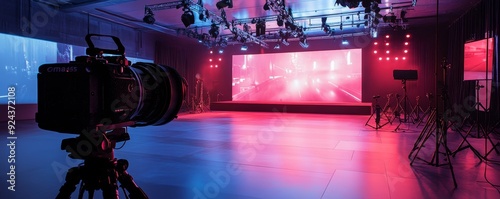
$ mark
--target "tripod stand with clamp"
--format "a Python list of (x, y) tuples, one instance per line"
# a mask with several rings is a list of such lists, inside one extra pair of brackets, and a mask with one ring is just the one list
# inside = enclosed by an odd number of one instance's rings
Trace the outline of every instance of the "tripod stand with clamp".
[(399, 123), (395, 130), (396, 131), (398, 131), (399, 130), (402, 123), (407, 123), (409, 119), (413, 119), (410, 116), (412, 115), (406, 110), (408, 110), (407, 107), (408, 103), (410, 105), (410, 109), (413, 109), (410, 100), (408, 99), (406, 83), (406, 79), (403, 79), (402, 82), (403, 86), (402, 87), (404, 91), (404, 95), (400, 102), (398, 103), (400, 108), (401, 106), (401, 101), (403, 101), (403, 104), (401, 109), (400, 112), (403, 112), (403, 119), (400, 118), (402, 117), (398, 117), (399, 121)]
[[(423, 114), (417, 125), (418, 128), (423, 122), (425, 118), (430, 116), (431, 112), (434, 110), (432, 106), (432, 103), (431, 102), (433, 98), (433, 94), (431, 93), (426, 93), (426, 98), (428, 99), (429, 105), (425, 111), (423, 111)], [(429, 120), (429, 118), (426, 119)]]
[[(448, 127), (447, 122), (444, 118), (442, 113), (438, 113), (440, 112), (438, 99), (436, 99), (436, 105), (435, 107), (429, 116), (427, 122), (415, 143), (413, 148), (408, 157), (411, 160), (410, 165), (413, 165), (414, 161), (417, 159), (421, 160), (428, 164), (436, 167), (445, 166), (449, 166), (452, 175), (453, 181), (455, 188), (457, 187), (457, 183), (450, 157), (452, 153), (448, 146), (448, 142), (447, 135)], [(447, 68), (450, 68), (450, 64), (446, 63), (448, 62), (444, 58), (441, 64), (441, 68), (443, 71), (443, 84), (441, 88), (441, 97), (443, 105), (443, 110), (446, 110), (448, 107), (447, 103), (449, 99), (446, 81), (447, 80), (446, 73)], [(434, 135), (435, 139), (435, 147), (430, 161), (426, 161), (425, 159), (418, 157), (421, 150), (432, 135)], [(447, 162), (443, 164), (440, 163), (440, 156), (441, 154), (445, 155), (445, 159)], [(438, 74), (438, 68), (436, 68), (436, 74)]]
[[(128, 161), (124, 159), (116, 159), (114, 156), (114, 149), (116, 142), (126, 141), (130, 139), (129, 135), (126, 131), (126, 127), (113, 129), (109, 134), (101, 131), (94, 131), (85, 135), (81, 135), (76, 138), (71, 138), (63, 140), (60, 147), (70, 153), (69, 156), (75, 159), (83, 159), (85, 162), (77, 167), (70, 168), (66, 175), (65, 182), (60, 189), (56, 199), (69, 199), (80, 182), (80, 187), (77, 198), (82, 199), (86, 190), (88, 193), (88, 198), (92, 199), (96, 190), (102, 190), (103, 199), (118, 199), (119, 197), (117, 180), (120, 183), (127, 199), (149, 199), (141, 188), (137, 186), (132, 177), (127, 171), (128, 165)], [(128, 190), (129, 195), (125, 194)]]
[[(489, 111), (480, 101), (479, 95), (480, 89), (484, 88), (484, 85), (480, 85), (479, 80), (475, 80), (476, 100), (475, 104), (471, 107), (475, 107), (477, 113), (476, 118), (473, 122), (472, 126), (468, 129), (465, 135), (459, 132), (460, 136), (464, 139), (453, 153), (454, 157), (458, 152), (463, 150), (469, 147), (477, 157), (481, 160), (486, 160), (489, 154), (494, 151), (499, 155), (500, 151), (496, 148), (500, 145), (499, 141), (495, 144), (491, 138), (489, 134), (488, 129), (481, 124), (479, 120), (479, 114), (481, 109), (484, 110), (485, 114)], [(478, 150), (473, 147), (467, 139), (472, 134), (470, 133), (475, 129), (478, 137), (482, 137), (491, 143), (492, 148), (483, 155), (480, 154)], [(468, 144), (464, 146), (464, 143)]]
[[(374, 110), (370, 117), (368, 119), (365, 124), (365, 126), (369, 126), (376, 130), (377, 130), (388, 124), (390, 121), (389, 117), (388, 119), (387, 117), (378, 103), (378, 99), (381, 97), (378, 95), (374, 96), (373, 95), (373, 99), (375, 100), (375, 105)], [(383, 124), (380, 124), (381, 118), (382, 115), (386, 116), (387, 122)], [(375, 126), (374, 126), (370, 124), (369, 123), (374, 116), (375, 116)]]

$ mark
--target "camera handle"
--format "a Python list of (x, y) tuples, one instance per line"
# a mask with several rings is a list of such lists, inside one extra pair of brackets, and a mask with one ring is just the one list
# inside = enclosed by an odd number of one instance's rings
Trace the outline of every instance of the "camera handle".
[[(86, 50), (86, 54), (90, 56), (95, 56), (103, 54), (109, 54), (125, 56), (125, 48), (118, 37), (113, 36), (109, 35), (93, 34), (87, 34), (85, 38), (86, 41), (89, 47)], [(91, 38), (93, 37), (107, 37), (111, 38), (114, 42), (116, 44), (117, 48), (117, 50), (96, 48)]]

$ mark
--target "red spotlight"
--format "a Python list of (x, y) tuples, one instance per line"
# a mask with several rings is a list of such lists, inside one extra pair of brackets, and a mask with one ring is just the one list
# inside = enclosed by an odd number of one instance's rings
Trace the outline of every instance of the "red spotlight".
[(399, 60), (399, 58), (397, 57), (395, 57), (395, 60)]
[(382, 57), (379, 57), (379, 61), (382, 60)]
[(409, 42), (406, 42), (403, 44), (408, 45), (409, 45)]
[(386, 46), (389, 46), (389, 43), (387, 41)]
[(213, 54), (213, 51), (210, 51), (210, 54)]
[(391, 52), (388, 50), (387, 49), (386, 54), (389, 54)]
[(407, 33), (406, 38), (410, 38), (411, 37), (409, 33), (408, 35)]
[(386, 60), (390, 60), (389, 56), (388, 58), (387, 56)]
[(223, 59), (219, 58), (219, 62), (220, 61)]
[(388, 35), (386, 35), (386, 38), (390, 38), (390, 36)]
[(209, 59), (210, 62), (212, 62), (212, 59)]
[(374, 45), (378, 45), (378, 42), (374, 42)]
[(406, 57), (402, 57), (403, 60), (406, 60)]
[(408, 50), (404, 50), (404, 53), (408, 53)]
[(377, 54), (377, 50), (374, 50), (374, 54)]
[(210, 65), (211, 68), (213, 68), (213, 65)]
[(215, 65), (215, 68), (218, 68), (218, 65)]

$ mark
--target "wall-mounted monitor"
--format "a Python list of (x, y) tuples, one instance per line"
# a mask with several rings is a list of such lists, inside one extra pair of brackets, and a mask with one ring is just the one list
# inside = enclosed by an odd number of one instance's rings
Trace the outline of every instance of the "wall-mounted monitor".
[(489, 108), (490, 104), (491, 89), (492, 87), (491, 81), (493, 72), (494, 38), (487, 38), (487, 39), (477, 40), (479, 41), (468, 42), (464, 44), (464, 80), (474, 80), (476, 85), (476, 102), (480, 102), (480, 105), (476, 103), (476, 109), (483, 111)]
[(492, 78), (492, 70), (494, 42), (493, 38), (489, 38), (471, 42), (464, 43), (464, 80), (484, 80)]
[(343, 103), (361, 102), (362, 80), (362, 49), (346, 49), (344, 50), (315, 51), (263, 54), (234, 55), (232, 59), (232, 101), (238, 101), (286, 102), (310, 102)]

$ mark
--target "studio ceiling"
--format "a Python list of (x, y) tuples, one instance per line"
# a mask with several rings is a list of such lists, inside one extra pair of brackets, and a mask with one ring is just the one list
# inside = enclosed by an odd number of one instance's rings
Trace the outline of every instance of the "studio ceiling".
[[(92, 16), (104, 19), (131, 27), (136, 29), (158, 31), (166, 34), (184, 36), (186, 28), (180, 19), (183, 12), (182, 8), (161, 9), (153, 11), (155, 20), (155, 24), (148, 24), (142, 21), (145, 14), (145, 6), (155, 5), (164, 3), (173, 4), (181, 1), (166, 0), (49, 0), (36, 0), (41, 3), (51, 4), (66, 12), (75, 12), (86, 13)], [(365, 8), (361, 6), (352, 9), (336, 4), (336, 0), (285, 0), (285, 7), (290, 9), (296, 25), (304, 28), (304, 33), (310, 37), (323, 37), (349, 34), (368, 33), (370, 28), (364, 25)], [(396, 23), (384, 23), (381, 18), (376, 30), (391, 29), (396, 29), (400, 30), (413, 29), (435, 25), (436, 19), (437, 0), (381, 0), (381, 4), (377, 5), (381, 8), (380, 15), (390, 15), (392, 6), (392, 12), (399, 20), (401, 16), (401, 11), (405, 9), (407, 22), (400, 20)], [(236, 28), (243, 29), (243, 24), (247, 23), (251, 28), (251, 32), (255, 32), (255, 25), (251, 23), (251, 19), (266, 19), (266, 34), (276, 35), (279, 30), (285, 28), (277, 26), (276, 19), (277, 13), (263, 8), (267, 0), (246, 1), (242, 0), (233, 0), (233, 8), (224, 8), (227, 20), (236, 22)], [(439, 0), (439, 19), (441, 23), (448, 24), (481, 0)], [(204, 21), (199, 20), (199, 13), (195, 11), (195, 22), (186, 29), (200, 33), (208, 32), (212, 21), (210, 18)], [(219, 0), (203, 0), (200, 5), (211, 13), (220, 16), (222, 11), (217, 9), (216, 4)], [(327, 23), (335, 30), (334, 34), (326, 35), (321, 26), (321, 17), (327, 17)], [(231, 35), (231, 31), (222, 25), (220, 35)], [(191, 0), (192, 4), (200, 3), (196, 0)], [(341, 31), (340, 25), (344, 26)]]

